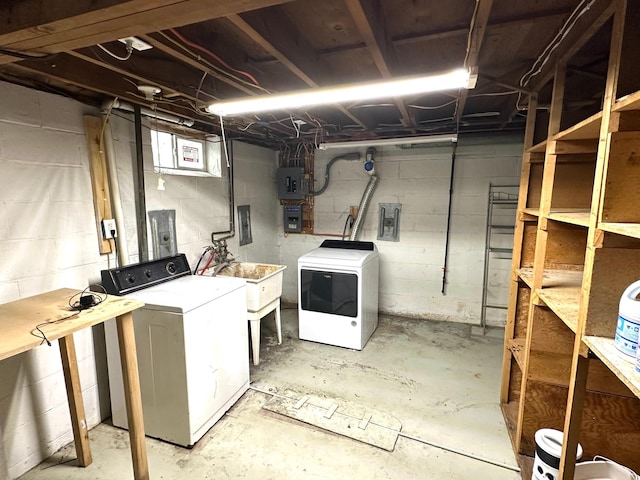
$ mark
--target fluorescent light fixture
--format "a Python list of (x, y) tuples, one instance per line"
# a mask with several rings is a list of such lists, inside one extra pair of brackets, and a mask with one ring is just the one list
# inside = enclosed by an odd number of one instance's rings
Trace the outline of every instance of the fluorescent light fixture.
[(475, 80), (478, 76), (472, 76), (467, 69), (458, 69), (448, 72), (425, 76), (402, 77), (386, 81), (381, 81), (305, 90), (282, 94), (261, 95), (234, 101), (225, 101), (213, 103), (207, 107), (208, 112), (221, 116), (282, 110), (321, 105), (326, 105), (382, 98), (397, 97), (446, 90), (475, 87)]
[(457, 142), (457, 135), (453, 134), (447, 134), (445, 135), (440, 135), (409, 137), (365, 140), (323, 143), (317, 147), (321, 150), (325, 150), (335, 148), (353, 148), (374, 146), (403, 145), (425, 144), (438, 143), (448, 143)]

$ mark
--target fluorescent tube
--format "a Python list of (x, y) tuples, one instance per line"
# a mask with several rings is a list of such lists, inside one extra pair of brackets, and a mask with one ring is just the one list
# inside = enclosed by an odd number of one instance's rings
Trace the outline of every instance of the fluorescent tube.
[(443, 135), (438, 135), (410, 137), (364, 140), (323, 143), (318, 146), (318, 149), (325, 150), (334, 148), (351, 147), (356, 148), (374, 146), (401, 145), (425, 144), (436, 143), (457, 142), (457, 135), (453, 134), (447, 134)]
[(463, 88), (474, 88), (476, 79), (466, 69), (458, 69), (449, 72), (425, 76), (402, 77), (386, 81), (381, 81), (305, 90), (282, 94), (275, 94), (256, 96), (233, 101), (214, 102), (207, 107), (208, 112), (221, 116), (291, 109), (321, 105), (326, 105), (382, 98), (406, 96), (444, 90), (451, 90)]

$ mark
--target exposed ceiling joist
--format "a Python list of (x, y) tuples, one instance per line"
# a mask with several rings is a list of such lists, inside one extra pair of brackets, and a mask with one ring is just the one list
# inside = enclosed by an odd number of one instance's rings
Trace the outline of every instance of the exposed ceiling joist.
[[(25, 71), (45, 77), (48, 82), (52, 81), (94, 91), (99, 91), (109, 98), (117, 97), (135, 103), (148, 106), (146, 102), (141, 102), (132, 91), (136, 88), (122, 77), (114, 74), (96, 65), (86, 64), (84, 69), (72, 69), (78, 65), (71, 56), (61, 55), (56, 58), (56, 64), (42, 65), (42, 61), (34, 65), (35, 62), (23, 62), (6, 67), (20, 71)], [(188, 118), (214, 126), (218, 126), (214, 120), (204, 115), (200, 115), (187, 106), (173, 104), (170, 109), (160, 104), (155, 108), (159, 111)]]
[(573, 26), (561, 40), (556, 49), (552, 51), (544, 64), (540, 66), (540, 70), (534, 78), (536, 82), (529, 86), (534, 91), (538, 91), (547, 84), (554, 74), (555, 65), (560, 62), (565, 62), (573, 55), (584, 46), (584, 45), (604, 24), (613, 14), (617, 5), (617, 0), (601, 0), (595, 2), (578, 18)]
[[(317, 53), (292, 22), (281, 12), (275, 7), (262, 11), (258, 14), (248, 13), (241, 16), (237, 15), (232, 15), (227, 18), (234, 26), (274, 57), (308, 86), (315, 88), (329, 84), (331, 67), (319, 57)], [(336, 105), (337, 109), (346, 116), (360, 126), (367, 128), (362, 121), (343, 106)]]
[[(493, 2), (493, 0), (476, 0), (476, 7), (470, 28), (466, 57), (464, 66), (472, 72), (477, 74), (478, 70), (478, 60), (480, 51), (485, 35)], [(469, 93), (469, 89), (463, 89), (456, 106), (455, 121), (457, 124), (463, 116), (464, 110)]]
[[(67, 0), (59, 0), (44, 2), (40, 0), (26, 0), (0, 5), (0, 45), (3, 49), (20, 52), (53, 53), (81, 48), (132, 36), (222, 17), (287, 2), (292, 0), (244, 0), (240, 2), (235, 0), (119, 0), (76, 0), (77, 5), (73, 8), (66, 6)], [(21, 59), (4, 54), (0, 59), (0, 64), (12, 63)], [(13, 24), (21, 26), (17, 30)]]
[[(399, 63), (381, 8), (380, 2), (376, 0), (345, 0), (348, 9), (372, 56), (375, 63), (383, 78), (388, 79), (399, 72)], [(409, 113), (405, 104), (400, 98), (394, 98), (394, 102), (400, 112), (403, 125), (410, 127), (415, 126), (415, 121)]]
[(174, 58), (179, 61), (197, 69), (227, 84), (228, 85), (249, 95), (255, 95), (257, 94), (256, 90), (245, 85), (227, 76), (220, 73), (209, 67), (199, 60), (190, 56), (163, 42), (150, 35), (138, 35), (138, 37), (164, 53)]

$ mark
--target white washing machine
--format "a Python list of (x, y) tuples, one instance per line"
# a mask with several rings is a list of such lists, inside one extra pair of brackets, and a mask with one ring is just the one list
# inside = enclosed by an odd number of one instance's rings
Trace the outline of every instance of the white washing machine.
[(326, 240), (316, 249), (298, 258), (298, 295), (299, 339), (307, 340), (354, 349), (362, 350), (378, 325), (378, 311), (379, 257), (376, 246), (371, 242)]
[[(110, 293), (127, 293), (127, 297), (143, 301), (146, 305), (133, 314), (145, 431), (146, 435), (184, 446), (193, 446), (247, 390), (249, 382), (249, 359), (245, 280), (229, 277), (208, 277), (191, 275), (184, 255), (113, 270), (112, 281), (103, 274), (103, 283)], [(105, 326), (113, 424), (122, 428), (128, 428), (115, 320)]]

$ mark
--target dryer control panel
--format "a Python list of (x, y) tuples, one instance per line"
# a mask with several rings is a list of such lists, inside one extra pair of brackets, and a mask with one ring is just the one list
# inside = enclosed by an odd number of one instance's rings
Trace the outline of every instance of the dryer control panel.
[(178, 254), (178, 255), (107, 270), (101, 270), (101, 278), (102, 284), (108, 294), (117, 295), (123, 295), (187, 275), (192, 275), (185, 254)]

